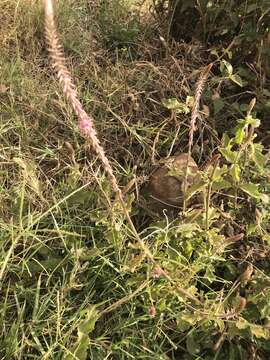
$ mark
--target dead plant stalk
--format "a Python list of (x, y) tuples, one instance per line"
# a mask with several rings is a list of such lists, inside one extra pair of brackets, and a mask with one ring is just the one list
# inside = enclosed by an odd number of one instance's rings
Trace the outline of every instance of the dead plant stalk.
[(196, 126), (196, 120), (198, 117), (199, 113), (200, 101), (206, 82), (211, 69), (213, 65), (211, 62), (207, 67), (205, 67), (201, 73), (198, 81), (197, 82), (195, 90), (194, 102), (191, 117), (189, 132), (188, 153), (186, 166), (185, 170), (184, 185), (184, 193), (183, 210), (185, 213), (186, 209), (186, 202), (185, 195), (187, 190), (188, 176), (188, 172), (189, 164), (191, 157), (193, 143), (194, 133)]

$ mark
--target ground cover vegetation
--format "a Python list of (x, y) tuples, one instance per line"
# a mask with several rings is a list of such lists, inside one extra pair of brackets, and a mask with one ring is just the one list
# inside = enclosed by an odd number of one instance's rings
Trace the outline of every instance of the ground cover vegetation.
[[(0, 359), (140, 359), (177, 360), (270, 359), (270, 166), (269, 161), (270, 115), (269, 66), (270, 44), (270, 8), (267, 0), (229, 1), (185, 1), (64, 0), (54, 1), (56, 26), (66, 59), (66, 65), (72, 75), (84, 108), (93, 118), (95, 128), (123, 197), (124, 208), (93, 145), (85, 136), (54, 72), (45, 37), (43, 3), (35, 0), (2, 0), (0, 16), (1, 55), (0, 62), (0, 197), (1, 256), (0, 261)], [(175, 209), (161, 209), (150, 195), (149, 184), (152, 175), (170, 156), (189, 153), (197, 164), (196, 181), (191, 185), (185, 181), (183, 205)], [(186, 165), (182, 175), (186, 181), (190, 175)], [(169, 176), (178, 176), (172, 168)]]

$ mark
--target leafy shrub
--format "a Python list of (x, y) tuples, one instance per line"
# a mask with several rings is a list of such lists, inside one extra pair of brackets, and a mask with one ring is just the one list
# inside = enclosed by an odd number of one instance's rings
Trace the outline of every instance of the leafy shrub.
[(263, 0), (255, 1), (251, 0), (247, 1), (223, 0), (214, 1), (204, 0), (197, 1), (193, 0), (186, 0), (182, 1), (174, 0), (170, 0), (168, 4), (171, 25), (170, 30), (172, 36), (178, 40), (189, 40), (193, 37), (206, 43), (216, 44), (221, 43), (225, 46), (229, 44), (233, 39), (234, 43), (234, 48), (240, 58), (243, 59), (248, 57), (253, 59), (261, 56), (266, 60), (270, 53), (269, 35), (270, 25), (269, 0)]
[(101, 3), (98, 12), (99, 30), (102, 36), (102, 40), (109, 49), (120, 48), (127, 48), (133, 45), (140, 31), (140, 24), (138, 20), (134, 17), (130, 18), (129, 14), (130, 10), (126, 1), (122, 0), (113, 1), (113, 2), (106, 0)]

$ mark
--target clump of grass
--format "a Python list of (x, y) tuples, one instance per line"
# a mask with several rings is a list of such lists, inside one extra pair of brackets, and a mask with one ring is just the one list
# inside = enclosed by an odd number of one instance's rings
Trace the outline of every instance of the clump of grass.
[[(131, 228), (140, 247), (144, 254), (151, 262), (155, 264), (155, 268), (160, 268), (146, 244), (141, 239), (132, 221), (125, 204), (123, 194), (114, 175), (113, 170), (98, 139), (97, 134), (94, 128), (94, 121), (84, 110), (78, 98), (78, 94), (75, 86), (71, 78), (71, 76), (65, 64), (63, 53), (62, 53), (55, 27), (52, 2), (51, 0), (44, 0), (45, 14), (45, 23), (46, 35), (52, 60), (53, 66), (56, 71), (59, 81), (67, 98), (71, 104), (79, 120), (79, 128), (83, 135), (90, 140), (91, 143), (96, 154), (102, 162), (104, 169), (108, 175), (113, 189), (117, 195), (120, 201), (120, 203)], [(199, 301), (180, 286), (176, 284), (175, 290), (179, 292), (198, 303)], [(174, 282), (170, 275), (166, 272), (162, 270), (162, 275), (174, 285)]]

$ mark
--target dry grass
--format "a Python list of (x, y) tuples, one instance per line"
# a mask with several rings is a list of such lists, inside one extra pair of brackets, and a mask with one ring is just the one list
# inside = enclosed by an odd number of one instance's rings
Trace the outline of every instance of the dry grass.
[[(189, 150), (190, 114), (177, 114), (162, 106), (162, 99), (176, 98), (185, 104), (187, 96), (194, 96), (200, 69), (209, 63), (208, 52), (196, 44), (165, 43), (160, 40), (157, 23), (148, 15), (148, 23), (144, 22), (146, 15), (135, 6), (130, 13), (120, 1), (91, 3), (85, 0), (56, 2), (56, 23), (66, 59), (64, 68), (62, 54), (57, 53), (58, 47), (53, 49), (67, 97), (63, 97), (57, 79), (53, 78), (44, 38), (42, 2), (13, 0), (2, 3), (0, 36), (3, 41), (4, 56), (0, 60), (1, 153), (0, 158), (1, 190), (0, 194), (1, 264), (0, 357), (4, 359), (24, 359), (29, 357), (41, 359), (81, 358), (103, 359), (108, 358), (124, 359), (177, 358), (185, 355), (195, 332), (203, 339), (223, 340), (221, 326), (234, 326), (241, 317), (243, 302), (237, 292), (237, 280), (242, 270), (237, 267), (239, 253), (228, 250), (221, 254), (212, 249), (211, 240), (225, 241), (227, 236), (212, 227), (210, 236), (200, 229), (201, 213), (190, 213), (186, 220), (156, 219), (140, 207), (140, 198), (145, 181), (162, 158)], [(209, 116), (201, 112), (196, 122), (199, 136), (194, 136), (193, 155), (200, 165), (207, 160), (219, 142), (211, 110)], [(227, 261), (234, 269), (236, 275), (226, 279), (216, 273)], [(114, 198), (113, 190), (124, 195), (126, 215)], [(254, 260), (245, 246), (239, 259), (245, 263)], [(268, 279), (254, 266), (254, 278), (265, 283)], [(141, 233), (136, 241), (136, 229), (126, 223), (127, 213)], [(86, 140), (85, 128), (91, 131), (91, 147)], [(258, 287), (249, 281), (248, 285), (258, 294)], [(216, 288), (207, 280), (215, 275)], [(50, 28), (51, 42), (55, 41), (55, 32)], [(205, 88), (205, 94), (214, 85), (210, 81)], [(95, 138), (93, 147), (93, 135), (98, 134), (102, 149)], [(70, 107), (70, 98), (75, 108), (76, 117)], [(92, 116), (90, 129), (86, 112)], [(202, 96), (201, 105), (210, 99)], [(192, 238), (192, 256), (188, 255)], [(148, 260), (141, 252), (141, 246), (148, 256)], [(100, 155), (102, 167), (97, 159), (96, 153)], [(231, 314), (230, 322), (226, 320), (226, 314)], [(226, 222), (235, 225), (228, 216)], [(77, 125), (77, 114), (82, 124)], [(236, 296), (239, 303), (230, 300)], [(195, 323), (190, 328), (188, 321)], [(263, 252), (260, 244), (258, 253)]]

